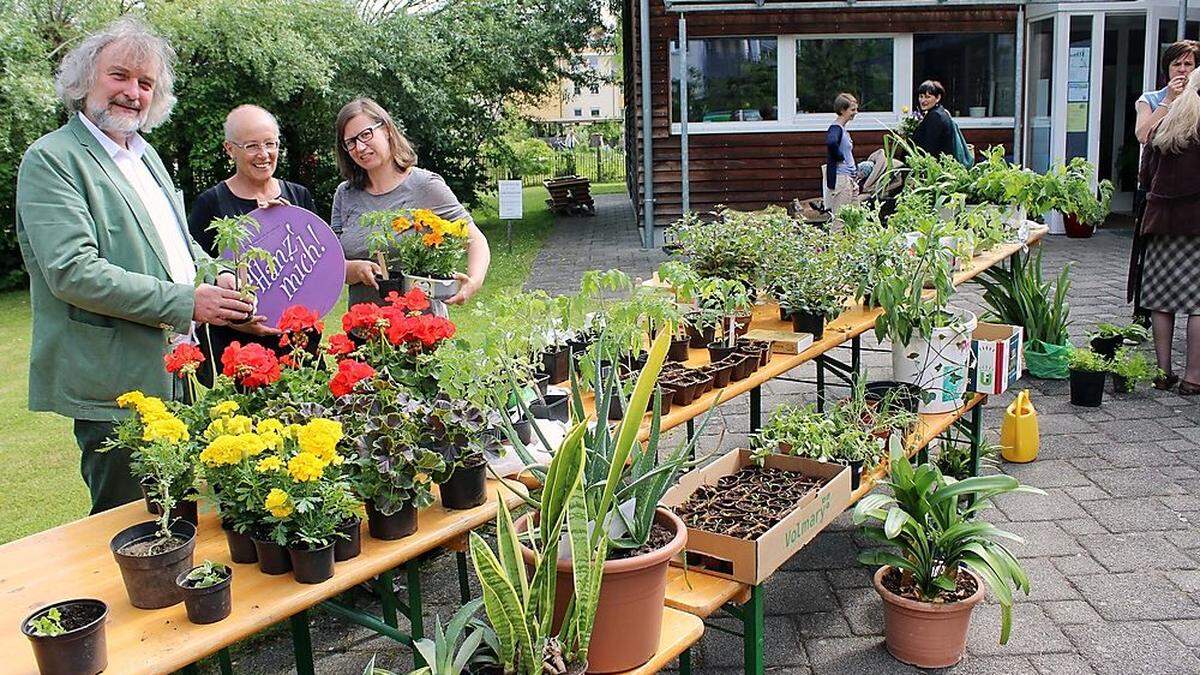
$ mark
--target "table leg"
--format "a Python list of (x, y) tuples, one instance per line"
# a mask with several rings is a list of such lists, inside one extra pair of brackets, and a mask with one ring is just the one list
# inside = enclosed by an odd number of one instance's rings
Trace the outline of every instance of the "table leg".
[(293, 641), (293, 648), (297, 671), (298, 675), (315, 675), (315, 669), (313, 661), (312, 645), (306, 610), (302, 610), (289, 618)]
[(970, 476), (979, 476), (980, 451), (983, 438), (982, 423), (982, 414), (983, 404), (978, 404), (971, 410), (970, 427), (970, 441), (971, 455)]
[(761, 426), (761, 386), (756, 386), (750, 392), (750, 410), (749, 431), (752, 433), (757, 431)]
[(679, 671), (680, 675), (692, 675), (692, 670), (691, 649), (689, 648), (681, 653), (679, 657)]
[(198, 666), (194, 663), (186, 666), (181, 669), (177, 672), (183, 675), (201, 675)]
[(233, 668), (230, 654), (228, 648), (223, 648), (217, 652), (218, 659), (221, 675), (233, 675)]
[(382, 618), (387, 625), (393, 628), (398, 628), (397, 599), (395, 594), (394, 573), (391, 569), (380, 574), (375, 581), (377, 593), (379, 594), (381, 602)]
[(420, 570), (420, 565), (418, 561), (414, 560), (406, 564), (407, 584), (409, 615), (412, 637), (414, 641), (424, 637), (423, 626), (423, 615)]
[[(690, 442), (695, 436), (694, 419), (690, 418), (686, 422), (686, 440)], [(695, 453), (693, 449), (693, 459)]]
[(861, 359), (861, 336), (857, 335), (851, 339), (851, 386), (857, 387), (861, 373), (862, 368)]
[(469, 581), (467, 561), (466, 553), (459, 550), (456, 554), (456, 559), (461, 603), (465, 604), (471, 601), (471, 591)]
[(744, 628), (744, 664), (745, 672), (749, 675), (762, 675), (764, 671), (764, 613), (762, 587), (757, 585), (750, 588), (750, 598), (742, 608)]
[(825, 374), (825, 362), (823, 356), (819, 356), (815, 359), (817, 372), (816, 377), (816, 384), (817, 390), (816, 394), (817, 400), (817, 412), (824, 412), (825, 406), (826, 391)]

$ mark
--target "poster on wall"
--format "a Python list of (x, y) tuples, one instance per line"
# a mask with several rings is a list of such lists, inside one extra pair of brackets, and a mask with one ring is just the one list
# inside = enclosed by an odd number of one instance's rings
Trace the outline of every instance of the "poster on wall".
[(1070, 47), (1068, 57), (1068, 83), (1082, 82), (1087, 83), (1090, 79), (1090, 75), (1091, 47)]
[(1067, 102), (1086, 102), (1090, 100), (1089, 94), (1090, 92), (1089, 83), (1085, 81), (1083, 82), (1068, 82), (1067, 89)]
[(1072, 102), (1067, 104), (1067, 112), (1066, 129), (1067, 133), (1086, 132), (1088, 127), (1088, 102)]

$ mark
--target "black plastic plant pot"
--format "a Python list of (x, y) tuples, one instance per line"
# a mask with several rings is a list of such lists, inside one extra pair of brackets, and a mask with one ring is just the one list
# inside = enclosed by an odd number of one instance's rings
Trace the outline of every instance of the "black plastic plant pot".
[(159, 524), (155, 521), (144, 522), (125, 528), (110, 540), (110, 548), (121, 571), (123, 581), (131, 604), (142, 609), (157, 609), (175, 605), (183, 599), (175, 580), (181, 572), (191, 569), (196, 537), (196, 525), (180, 520), (173, 523), (170, 528), (173, 536), (184, 540), (181, 544), (162, 552), (153, 552), (152, 543), (156, 540)]
[(313, 548), (303, 545), (288, 546), (287, 550), (291, 563), (293, 576), (296, 582), (303, 584), (319, 584), (331, 578), (334, 573), (334, 542), (325, 546)]
[(675, 390), (675, 394), (673, 400), (673, 404), (684, 406), (690, 405), (694, 401), (695, 397), (696, 383), (689, 379), (687, 380), (678, 380), (671, 383)]
[(232, 604), (231, 595), (232, 569), (224, 580), (212, 586), (203, 588), (196, 588), (188, 585), (187, 577), (191, 570), (187, 570), (179, 575), (177, 583), (183, 594), (185, 606), (189, 621), (194, 624), (208, 624), (217, 622), (229, 616)]
[(1114, 357), (1117, 350), (1124, 344), (1124, 336), (1117, 335), (1108, 337), (1093, 337), (1090, 341), (1090, 346), (1093, 351), (1106, 359), (1110, 359)]
[(549, 393), (544, 398), (544, 402), (531, 404), (530, 409), (531, 414), (537, 418), (555, 420), (564, 422), (568, 422), (570, 414), (569, 407), (569, 395), (564, 393)]
[(739, 381), (747, 378), (753, 371), (757, 363), (757, 358), (744, 355), (735, 358), (731, 377), (731, 381)]
[(752, 318), (752, 314), (748, 313), (741, 316), (735, 316), (734, 320), (736, 325), (735, 332), (737, 336), (744, 336), (749, 331)]
[(1107, 373), (1103, 371), (1098, 372), (1069, 369), (1070, 385), (1070, 401), (1072, 405), (1084, 407), (1098, 407), (1102, 405), (1105, 381)]
[(618, 421), (624, 418), (624, 407), (619, 396), (614, 394), (610, 397), (606, 416), (609, 421)]
[(844, 462), (849, 467), (852, 491), (856, 490), (860, 487), (862, 470), (864, 463), (863, 459), (854, 461)]
[(139, 481), (139, 485), (147, 511), (152, 515), (156, 516), (161, 515), (161, 509), (157, 503), (153, 501), (150, 491), (150, 488), (153, 481), (152, 477), (144, 477)]
[(258, 562), (257, 552), (252, 537), (248, 534), (238, 533), (231, 527), (222, 522), (222, 528), (225, 534), (232, 562), (240, 564), (249, 564)]
[(547, 373), (536, 374), (533, 383), (537, 391), (543, 396), (545, 395), (550, 381), (550, 377)]
[(732, 347), (726, 346), (725, 341), (714, 341), (707, 344), (707, 348), (709, 352), (711, 362), (714, 363), (724, 360), (738, 349), (736, 346)]
[(334, 541), (334, 558), (336, 562), (346, 561), (357, 557), (361, 552), (361, 518), (355, 518), (344, 523), (336, 529), (340, 534), (344, 534), (345, 538), (339, 537)]
[(570, 352), (569, 347), (553, 347), (542, 354), (542, 372), (549, 377), (549, 383), (556, 384), (569, 379)]
[(292, 571), (292, 564), (287, 549), (273, 541), (253, 539), (257, 554), (260, 570), (263, 574), (272, 575), (281, 575)]
[[(660, 386), (661, 393), (660, 406), (660, 415), (665, 415), (669, 413), (674, 403), (674, 399), (676, 391), (674, 387), (664, 386)], [(653, 404), (651, 401), (651, 407)]]
[(672, 338), (668, 354), (668, 358), (672, 361), (679, 362), (686, 362), (690, 356), (689, 352), (691, 339), (686, 336), (683, 337), (676, 337)]
[(878, 403), (886, 400), (889, 404), (889, 411), (906, 411), (916, 415), (922, 396), (922, 391), (920, 387), (911, 383), (894, 381), (877, 381), (864, 384), (864, 399), (869, 403)]
[(380, 306), (386, 306), (389, 304), (386, 299), (390, 293), (394, 291), (399, 295), (405, 294), (402, 287), (403, 283), (402, 276), (399, 271), (389, 272), (390, 279), (384, 279), (377, 275), (376, 280), (379, 287), (378, 297), (373, 299), (374, 303)]
[(733, 369), (733, 365), (729, 363), (719, 362), (711, 365), (710, 367), (713, 378), (713, 388), (723, 388), (728, 386)]
[(690, 340), (689, 347), (696, 349), (704, 349), (709, 343), (714, 341), (715, 337), (715, 326), (708, 326), (702, 329), (697, 329), (687, 324), (686, 329)]
[(523, 417), (512, 422), (513, 428), (520, 442), (526, 445), (531, 444), (533, 435), (532, 432), (532, 423), (528, 418)]
[(788, 321), (792, 319), (792, 312), (788, 309), (781, 305), (779, 307), (779, 317), (781, 321)]
[(194, 525), (198, 525), (198, 503), (191, 499), (182, 499), (172, 507), (170, 516), (173, 521), (177, 519), (182, 519)]
[(1114, 393), (1132, 393), (1134, 390), (1134, 386), (1128, 378), (1114, 374), (1112, 375), (1113, 389)]
[(471, 465), (457, 465), (452, 474), (445, 482), (439, 484), (442, 506), (448, 509), (455, 510), (465, 510), (477, 507), (486, 501), (486, 473), (487, 465), (486, 461), (481, 457)]
[[(107, 668), (107, 650), (105, 626), (109, 609), (103, 601), (96, 599), (73, 599), (58, 602), (34, 611), (21, 624), (21, 631), (30, 640), (39, 671), (43, 675), (95, 675)], [(54, 636), (35, 635), (30, 624), (53, 609), (57, 609), (65, 632)]]
[(407, 504), (399, 510), (392, 514), (386, 515), (379, 511), (372, 501), (367, 501), (366, 506), (368, 522), (368, 532), (372, 538), (387, 541), (399, 540), (416, 532), (418, 524), (417, 509), (411, 504)]
[(823, 314), (813, 314), (798, 312), (791, 314), (791, 319), (793, 331), (799, 333), (809, 333), (813, 335), (814, 340), (821, 340), (823, 337), (826, 319)]

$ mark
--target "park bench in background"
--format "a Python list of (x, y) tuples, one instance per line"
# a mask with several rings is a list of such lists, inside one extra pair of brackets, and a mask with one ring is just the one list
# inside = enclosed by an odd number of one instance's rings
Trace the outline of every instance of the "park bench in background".
[(545, 201), (551, 211), (568, 215), (595, 215), (594, 201), (590, 193), (590, 180), (584, 177), (572, 175), (544, 180), (543, 183), (551, 196)]

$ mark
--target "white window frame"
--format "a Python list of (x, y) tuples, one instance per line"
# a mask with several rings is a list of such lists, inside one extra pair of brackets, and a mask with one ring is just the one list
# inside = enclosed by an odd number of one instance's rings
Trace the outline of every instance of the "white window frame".
[[(759, 133), (777, 133), (825, 131), (836, 118), (834, 113), (813, 113), (797, 114), (796, 109), (796, 41), (806, 39), (868, 39), (887, 38), (893, 40), (893, 110), (888, 112), (862, 112), (855, 118), (852, 130), (889, 130), (897, 126), (905, 108), (912, 111), (914, 86), (913, 61), (914, 33), (857, 33), (823, 34), (793, 34), (773, 35), (757, 34), (690, 37), (689, 41), (710, 38), (775, 38), (777, 42), (777, 120), (750, 122), (688, 122), (688, 135)], [(1013, 116), (975, 118), (956, 118), (956, 122), (962, 129), (991, 128), (1013, 128), (1016, 122)], [(681, 134), (680, 122), (671, 122), (671, 134)], [(673, 95), (673, 86), (667, 89)]]

